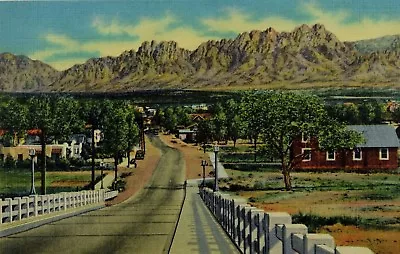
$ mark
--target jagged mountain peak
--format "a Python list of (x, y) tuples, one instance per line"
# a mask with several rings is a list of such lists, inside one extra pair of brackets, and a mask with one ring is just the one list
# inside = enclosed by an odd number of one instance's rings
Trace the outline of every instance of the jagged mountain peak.
[[(205, 41), (193, 50), (182, 49), (176, 41), (144, 41), (137, 50), (127, 50), (115, 57), (91, 58), (83, 64), (78, 64), (62, 72), (58, 72), (40, 61), (33, 61), (23, 56), (15, 56), (9, 53), (0, 54), (0, 89), (5, 90), (97, 91), (110, 91), (161, 88), (195, 88), (224, 86), (251, 86), (255, 85), (266, 86), (271, 83), (287, 83), (296, 84), (326, 82), (332, 82), (339, 84), (344, 81), (351, 82), (400, 82), (400, 50), (393, 50), (399, 48), (400, 37), (387, 37), (376, 40), (363, 41), (358, 44), (349, 42), (343, 43), (322, 24), (307, 25), (303, 24), (288, 32), (279, 32), (270, 27), (263, 30), (253, 30), (241, 33), (234, 38)], [(374, 50), (366, 53), (359, 49), (374, 44), (374, 49), (378, 48), (384, 42), (384, 50)]]

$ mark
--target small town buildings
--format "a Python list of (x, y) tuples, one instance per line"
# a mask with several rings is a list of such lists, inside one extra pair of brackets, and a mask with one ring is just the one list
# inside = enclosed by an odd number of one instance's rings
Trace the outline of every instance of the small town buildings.
[(179, 129), (178, 132), (178, 138), (186, 142), (193, 142), (195, 139), (196, 131), (188, 129)]
[(197, 113), (193, 114), (190, 114), (190, 115), (192, 122), (197, 123), (198, 123), (202, 121), (211, 119), (212, 116), (211, 113)]
[(73, 134), (70, 138), (70, 144), (71, 142), (69, 149), (69, 157), (72, 158), (81, 158), (81, 154), (83, 150), (83, 146), (87, 141), (86, 135), (82, 134)]
[(296, 162), (295, 169), (334, 169), (369, 170), (394, 169), (398, 169), (398, 154), (399, 140), (393, 127), (389, 125), (350, 125), (348, 129), (361, 132), (366, 142), (357, 145), (357, 147), (352, 150), (328, 151), (324, 151), (319, 149), (318, 141), (316, 137), (308, 137), (304, 135), (293, 143), (291, 156), (296, 156), (303, 154)]
[[(30, 158), (29, 155), (29, 150), (33, 148), (36, 152), (36, 156), (37, 155), (41, 154), (42, 150), (41, 145), (20, 145), (13, 147), (5, 147), (1, 145), (0, 146), (0, 161), (4, 161), (6, 157), (6, 156), (10, 156), (14, 158), (15, 160), (22, 161)], [(46, 145), (46, 156), (51, 158), (53, 159), (66, 158), (67, 156), (67, 152), (69, 147), (67, 143), (63, 143), (65, 144), (60, 144)]]

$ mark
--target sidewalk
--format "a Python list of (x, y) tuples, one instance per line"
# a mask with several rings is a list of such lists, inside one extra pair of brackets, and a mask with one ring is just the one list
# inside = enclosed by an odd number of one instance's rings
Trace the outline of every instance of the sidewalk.
[[(110, 172), (103, 178), (103, 185), (104, 189), (109, 190), (109, 188), (112, 184), (114, 180), (114, 171)], [(118, 164), (118, 168), (123, 167), (127, 167), (128, 159), (125, 157), (124, 157), (122, 162)], [(99, 181), (95, 186), (95, 190), (101, 189), (101, 181)], [(118, 176), (120, 176), (120, 172), (118, 172)], [(131, 167), (134, 167), (132, 164)], [(114, 165), (113, 163), (112, 161), (112, 165)], [(96, 171), (98, 171), (97, 169)]]
[[(217, 165), (218, 175), (219, 180), (221, 178), (227, 178), (229, 177), (224, 168), (218, 157)], [(215, 154), (212, 152), (208, 152), (208, 154), (214, 170), (215, 172)]]
[(240, 253), (227, 235), (204, 204), (199, 195), (197, 186), (200, 180), (192, 180), (188, 182), (186, 199), (183, 208), (170, 253), (174, 254), (185, 253), (222, 253), (226, 254), (235, 253)]

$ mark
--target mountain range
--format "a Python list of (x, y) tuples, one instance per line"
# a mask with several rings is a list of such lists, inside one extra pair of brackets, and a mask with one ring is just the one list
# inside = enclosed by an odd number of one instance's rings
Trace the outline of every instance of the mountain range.
[(264, 88), (284, 87), (299, 88), (314, 86), (400, 86), (400, 35), (383, 37), (376, 39), (353, 42), (342, 42), (321, 24), (310, 26), (302, 25), (289, 32), (278, 32), (271, 28), (261, 31), (256, 30), (242, 33), (233, 39), (212, 40), (202, 43), (193, 51), (180, 48), (175, 41), (143, 42), (137, 51), (129, 50), (116, 57), (93, 58), (82, 64), (78, 64), (64, 71), (57, 71), (47, 64), (21, 56), (16, 56), (9, 53), (0, 54), (0, 91), (27, 92), (53, 91), (58, 92), (129, 91), (147, 89), (229, 89), (259, 87)]

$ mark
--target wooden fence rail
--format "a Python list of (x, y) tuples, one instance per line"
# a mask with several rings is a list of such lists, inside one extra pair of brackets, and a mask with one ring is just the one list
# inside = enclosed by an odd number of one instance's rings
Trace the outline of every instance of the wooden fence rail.
[(299, 224), (292, 224), (292, 218), (288, 213), (280, 212), (265, 212), (247, 204), (245, 200), (233, 199), (228, 195), (215, 192), (207, 188), (200, 188), (200, 195), (205, 204), (213, 214), (218, 221), (235, 244), (242, 253), (283, 254), (292, 254), (296, 253), (303, 254), (369, 254), (373, 253), (370, 249), (363, 247), (336, 247), (334, 241), (333, 237), (328, 234), (314, 234), (308, 233), (307, 225)]

